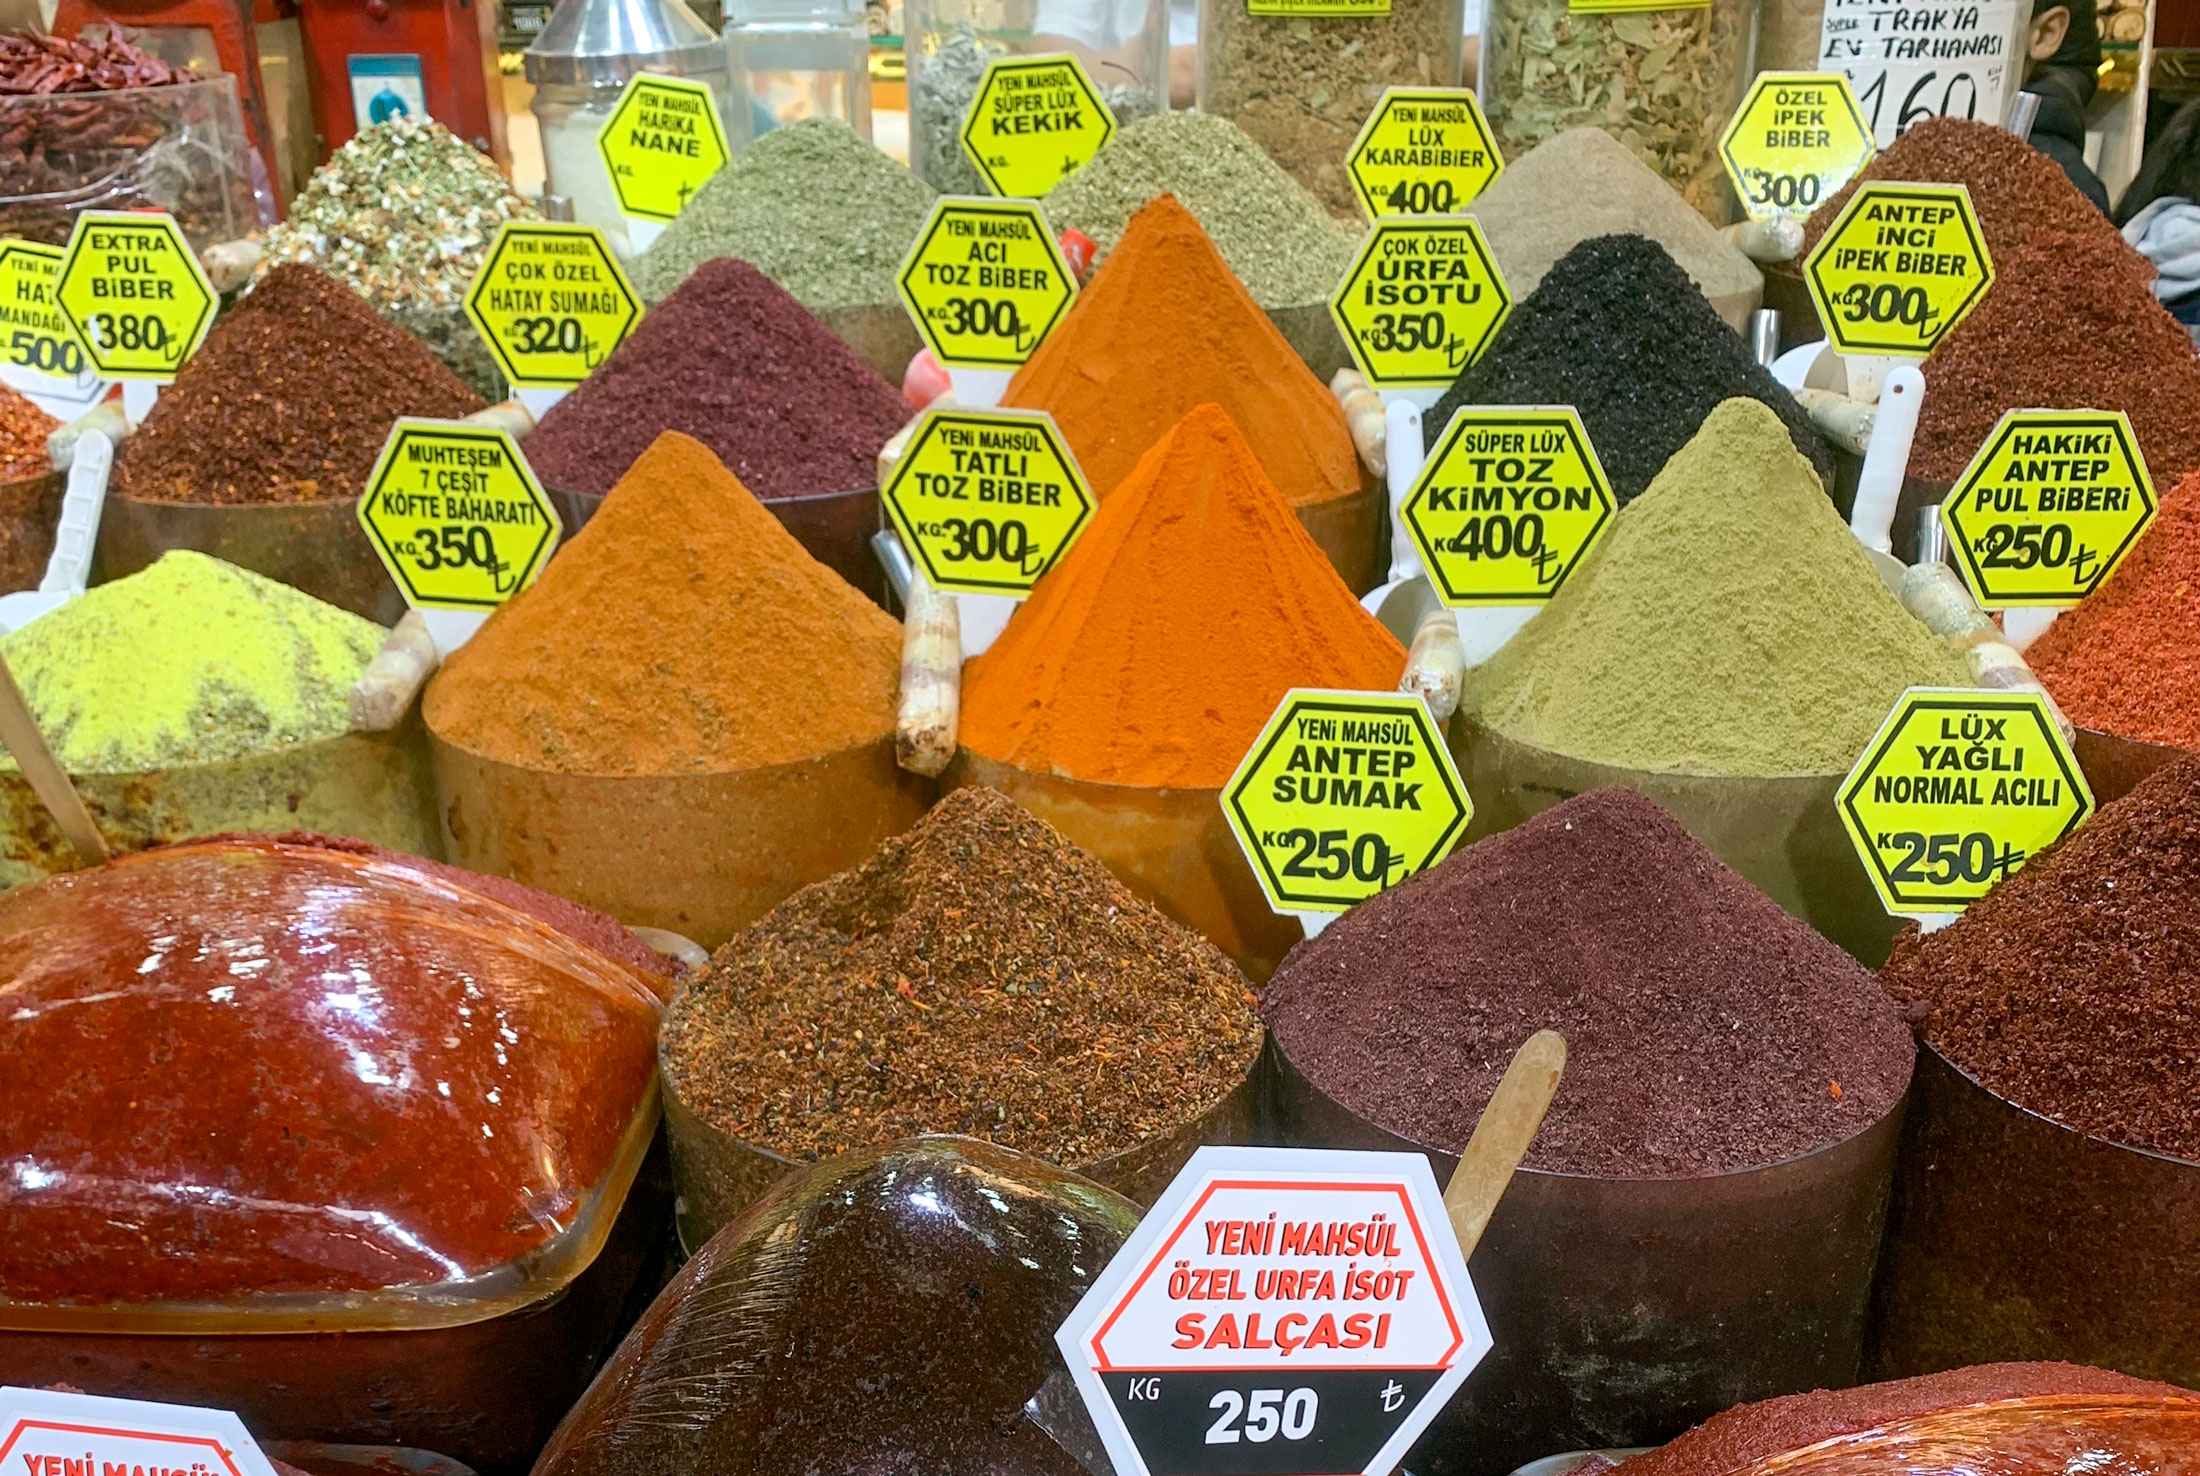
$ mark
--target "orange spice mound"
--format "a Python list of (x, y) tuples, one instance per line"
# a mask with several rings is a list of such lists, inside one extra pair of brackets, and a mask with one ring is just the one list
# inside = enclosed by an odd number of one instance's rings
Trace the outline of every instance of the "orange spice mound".
[(1003, 404), (1045, 410), (1054, 416), (1091, 484), (1105, 500), (1158, 439), (1197, 405), (1216, 403), (1239, 425), (1272, 482), (1293, 507), (1325, 502), (1359, 491), (1361, 474), (1342, 410), (1229, 269), (1192, 214), (1166, 193), (1133, 215), (1117, 244), (1068, 315), (1010, 382)]
[(727, 772), (795, 761), (883, 739), (893, 730), (902, 641), (898, 623), (808, 553), (705, 446), (677, 432), (665, 432), (643, 453), (535, 584), (505, 605), (446, 662), (425, 693), (423, 716), (437, 736), (494, 760), (576, 775), (639, 775)]
[(1224, 783), (1286, 692), (1293, 687), (1393, 690), (1404, 664), (1404, 649), (1356, 600), (1294, 517), (1231, 418), (1214, 404), (1194, 408), (1137, 464), (1061, 563), (1018, 610), (995, 645), (965, 668), (960, 736), (973, 752), (1030, 771), (1131, 786), (1218, 788)]

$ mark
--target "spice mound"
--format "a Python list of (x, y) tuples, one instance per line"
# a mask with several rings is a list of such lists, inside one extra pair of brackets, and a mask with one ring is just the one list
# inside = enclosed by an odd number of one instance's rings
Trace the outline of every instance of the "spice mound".
[(1289, 956), (1262, 996), (1262, 1013), (1291, 1066), (1338, 1103), (1398, 1135), (1452, 1153), (1461, 1151), (1516, 1049), (1539, 1028), (1558, 1029), (1568, 1043), (1568, 1071), (1525, 1163), (1532, 1169), (1619, 1178), (1688, 1178), (1774, 1163), (1847, 1138), (1881, 1119), (1907, 1091), (1914, 1050), (1901, 1015), (1862, 967), (1731, 871), (1651, 801), (1626, 789), (1595, 789), (1456, 853), (1434, 868), (1360, 905)]
[(750, 262), (813, 312), (897, 302), (896, 277), (936, 195), (931, 186), (839, 121), (810, 118), (766, 132), (708, 180), (633, 268), (634, 285), (651, 304), (668, 298), (699, 268), (721, 256)]
[(663, 431), (679, 431), (705, 444), (754, 494), (767, 500), (856, 491), (877, 485), (876, 453), (909, 417), (899, 393), (774, 282), (745, 262), (721, 258), (705, 265), (648, 315), (591, 376), (549, 411), (525, 444), (530, 463), (547, 484), (569, 491), (604, 494)]
[(1590, 762), (1641, 770), (1713, 775), (1764, 776), (1837, 773), (1848, 769), (1903, 690), (1913, 685), (1971, 686), (1964, 660), (1905, 612), (1829, 502), (1812, 467), (1794, 450), (1786, 425), (1761, 403), (1737, 398), (1717, 407), (1547, 606), (1464, 685), (1460, 705), (1474, 722), (1511, 739)]
[[(1781, 1397), (1731, 1408), (1661, 1448), (1623, 1463), (1626, 1476), (1859, 1476), (1900, 1470), (1913, 1476), (1950, 1476), (1987, 1467), (2010, 1476), (2061, 1476), (2080, 1469), (2110, 1469), (2136, 1476), (2175, 1476), (2186, 1467), (2146, 1460), (2146, 1453), (2188, 1449), (2200, 1436), (2200, 1399), (2187, 1390), (2074, 1364), (2041, 1362), (1981, 1365), (1895, 1381)], [(1824, 1442), (1834, 1442), (1823, 1453), (1797, 1455)]]
[(1084, 1476), (1085, 1468), (1022, 1412), (1060, 1362), (1053, 1335), (1137, 1223), (1137, 1210), (1119, 1197), (1053, 1166), (979, 1141), (928, 1139), (842, 1156), (790, 1175), (769, 1197), (706, 1244), (659, 1295), (557, 1432), (535, 1467), (542, 1476), (625, 1476), (629, 1473), (923, 1472), (933, 1476)]
[(1358, 237), (1229, 119), (1197, 112), (1165, 112), (1142, 118), (1121, 130), (1080, 170), (1049, 192), (1043, 202), (1045, 217), (1058, 230), (1077, 229), (1100, 247), (1100, 262), (1115, 248), (1133, 215), (1160, 195), (1172, 194), (1198, 222), (1238, 280), (1262, 308), (1276, 308), (1325, 303), (1349, 267)]
[(455, 418), (482, 408), (483, 402), (412, 338), (390, 325), (339, 283), (310, 266), (279, 267), (219, 323), (122, 449), (116, 472), (120, 492), (142, 500), (232, 504), (352, 500), (360, 497), (395, 419), (404, 415)]
[(1940, 343), (1924, 366), (1930, 391), (1921, 403), (1910, 473), (1936, 482), (1958, 479), (2005, 411), (2020, 408), (2111, 408), (2128, 412), (2151, 474), (2166, 483), (2200, 468), (2200, 358), (2184, 328), (2157, 302), (2138, 268), (2145, 263), (2111, 231), (2039, 234), (1995, 258), (1996, 282), (1979, 303)]
[[(0, 1078), (14, 1187), (0, 1206), (0, 1284), (14, 1301), (86, 1305), (248, 1300), (262, 1293), (359, 1293), (434, 1286), (453, 1297), (523, 1256), (552, 1257), (605, 1194), (618, 1195), (646, 1143), (634, 1131), (649, 1100), (659, 1008), (650, 987), (633, 971), (518, 911), (396, 859), (266, 840), (225, 840), (166, 847), (20, 889), (0, 901)], [(509, 1272), (471, 1294), (504, 1298), (520, 1278)]]
[(2076, 608), (2065, 612), (2026, 651), (2026, 660), (2076, 725), (2144, 742), (2200, 750), (2200, 473), (2194, 473), (2163, 498), (2155, 520), (2112, 577)]
[(73, 773), (126, 773), (244, 758), (349, 732), (348, 692), (382, 643), (382, 627), (277, 582), (192, 551), (172, 551), (141, 572), (92, 589), (0, 639), (0, 649), (57, 759)]
[[(1680, 266), (1731, 329), (1742, 330), (1763, 296), (1762, 272), (1630, 149), (1596, 126), (1563, 131), (1509, 162), (1503, 174), (1472, 202), (1468, 212), (1482, 225), (1516, 303), (1533, 293), (1554, 265), (1587, 239), (1629, 233), (1654, 241)], [(1636, 306), (1620, 307), (1616, 287), (1608, 327), (1617, 327)], [(1654, 310), (1664, 294), (1650, 295), (1645, 305)]]
[(1745, 343), (1719, 316), (1660, 245), (1638, 234), (1598, 236), (1570, 248), (1515, 307), (1484, 356), (1464, 372), (1423, 423), (1432, 446), (1459, 407), (1508, 405), (1574, 405), (1622, 505), (1641, 493), (1719, 404), (1738, 395), (1759, 401), (1778, 413), (1791, 441), (1829, 487), (1834, 476), (1831, 455), (1792, 395), (1752, 358)]
[(898, 623), (809, 555), (703, 445), (668, 432), (647, 450), (534, 584), (506, 604), (445, 663), (426, 691), (423, 712), (432, 733), (474, 753), (515, 765), (586, 775), (721, 773), (791, 762), (881, 740), (892, 731), (902, 643)]
[(2161, 768), (2067, 839), (2032, 859), (1947, 928), (1928, 936), (1904, 933), (1881, 975), (1888, 990), (1923, 1014), (1922, 1038), (1955, 1065), (2002, 1098), (2096, 1138), (2200, 1162), (2200, 1095), (2193, 1090), (2193, 1061), (2200, 1056), (2200, 756)]
[(33, 402), (5, 384), (0, 384), (0, 482), (43, 476), (51, 470), (46, 439), (61, 424)]
[(1245, 1079), (1263, 1040), (1246, 981), (1220, 951), (1135, 897), (1099, 862), (995, 790), (962, 788), (858, 868), (801, 890), (718, 951), (709, 977), (684, 991), (668, 1020), (663, 1056), (670, 1086), (687, 1108), (724, 1134), (791, 1157), (811, 1158), (925, 1132), (967, 1133), (1068, 1165), (1097, 1162), (1169, 1133), (1202, 1115)]
[(1219, 404), (1242, 429), (1275, 486), (1293, 506), (1331, 501), (1360, 491), (1361, 473), (1341, 409), (1233, 275), (1188, 209), (1166, 194), (1133, 215), (1118, 244), (1063, 321), (1012, 380), (1002, 403), (1051, 412), (1097, 494), (1106, 499), (1154, 444), (1194, 406)]
[(1399, 643), (1363, 609), (1292, 515), (1235, 425), (1217, 405), (1201, 405), (1170, 430), (1103, 505), (1068, 554), (1015, 612), (997, 643), (965, 667), (960, 737), (973, 752), (1027, 770), (1117, 785), (1216, 788), (1224, 783), (1286, 692), (1293, 687), (1393, 690), (1405, 659)]

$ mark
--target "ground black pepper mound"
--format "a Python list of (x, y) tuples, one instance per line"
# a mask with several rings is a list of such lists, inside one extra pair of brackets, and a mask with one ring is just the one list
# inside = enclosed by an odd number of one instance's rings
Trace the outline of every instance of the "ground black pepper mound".
[(1132, 896), (1099, 862), (997, 792), (971, 787), (949, 794), (919, 825), (855, 869), (800, 891), (717, 952), (710, 975), (677, 1000), (665, 1030), (664, 1060), (671, 1083), (687, 1106), (724, 1133), (794, 1157), (816, 1157), (921, 1132), (963, 1132), (1069, 1165), (1091, 1163), (1163, 1134), (1206, 1110), (1240, 1082), (1260, 1048), (1261, 1032), (1248, 985), (1219, 950)]
[(1901, 1016), (1859, 965), (1732, 872), (1651, 801), (1626, 789), (1603, 789), (1580, 796), (1456, 853), (1434, 869), (1364, 903), (1289, 956), (1263, 995), (1262, 1013), (1292, 1066), (1341, 1104), (1402, 1137), (1454, 1152), (1461, 1150), (1516, 1048), (1539, 1028), (1559, 1029), (1570, 1048), (1566, 1077), (1526, 1161), (1531, 1169), (1624, 1178), (1692, 1177), (1776, 1162), (1846, 1138), (1881, 1118), (1906, 1091), (1915, 1053)]
[(788, 293), (748, 263), (721, 257), (703, 264), (660, 304), (585, 382), (546, 414), (526, 443), (529, 461), (546, 484), (569, 491), (605, 494), (663, 431), (679, 431), (703, 443), (761, 500), (859, 491), (876, 485), (878, 450), (909, 418), (908, 407), (894, 389)]
[(1720, 402), (1737, 396), (1757, 399), (1779, 413), (1795, 444), (1830, 486), (1834, 474), (1830, 454), (1793, 397), (1775, 381), (1662, 247), (1640, 235), (1609, 235), (1582, 241), (1555, 262), (1532, 294), (1517, 304), (1488, 351), (1457, 380), (1423, 424), (1431, 447), (1458, 407), (1472, 405), (1574, 405), (1622, 505), (1640, 493)]
[(2200, 758), (2187, 758), (2156, 773), (2060, 844), (2034, 858), (1946, 929), (1931, 935), (1904, 933), (1881, 975), (1885, 987), (1922, 1017), (1921, 1034), (1941, 1054), (2003, 1098), (2083, 1132), (2125, 1145), (2200, 1162)]
[(401, 414), (451, 419), (479, 410), (484, 403), (413, 337), (391, 324), (343, 284), (312, 267), (290, 263), (272, 270), (242, 302), (222, 318), (122, 450), (117, 469), (119, 491), (144, 500), (213, 503), (290, 503), (357, 499), (395, 421)]

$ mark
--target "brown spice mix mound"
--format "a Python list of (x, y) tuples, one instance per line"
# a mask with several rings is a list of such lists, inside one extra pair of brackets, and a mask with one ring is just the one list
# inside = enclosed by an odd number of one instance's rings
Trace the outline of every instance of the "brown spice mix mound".
[(1241, 1081), (1261, 1047), (1249, 986), (1219, 950), (1134, 897), (1099, 862), (997, 791), (969, 787), (948, 795), (920, 824), (857, 868), (800, 891), (718, 951), (710, 976), (682, 993), (667, 1020), (663, 1057), (670, 1082), (687, 1106), (724, 1133), (803, 1159), (930, 1131), (970, 1134), (1069, 1165), (1087, 1164), (1163, 1134), (1205, 1111)]
[(0, 383), (0, 481), (43, 476), (50, 470), (46, 439), (60, 424), (35, 403), (6, 385)]
[(298, 503), (359, 498), (394, 421), (401, 414), (452, 419), (480, 409), (484, 403), (418, 341), (387, 321), (342, 283), (307, 265), (278, 266), (218, 323), (122, 450), (117, 469), (119, 491), (142, 500), (206, 503)]
[(897, 622), (814, 559), (703, 445), (668, 431), (646, 451), (534, 585), (506, 604), (443, 667), (428, 687), (423, 714), (437, 736), (497, 760), (564, 773), (602, 775), (721, 773), (795, 761), (884, 739), (893, 729), (902, 636)]
[(1953, 1063), (2004, 1099), (2097, 1138), (2200, 1162), (2200, 760), (2197, 756), (2161, 769), (2060, 844), (2034, 857), (1943, 931), (1928, 936), (1905, 932), (1881, 974), (1884, 987), (1921, 1017), (1923, 1039)]

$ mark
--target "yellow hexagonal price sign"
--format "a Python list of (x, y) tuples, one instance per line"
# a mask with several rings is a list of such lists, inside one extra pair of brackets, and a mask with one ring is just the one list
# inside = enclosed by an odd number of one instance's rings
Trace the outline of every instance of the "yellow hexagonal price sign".
[(1876, 150), (1873, 133), (1844, 74), (1836, 73), (1765, 72), (1758, 75), (1721, 140), (1721, 157), (1743, 207), (1751, 217), (1806, 216), (1835, 194), (1869, 162)]
[(1941, 518), (1965, 578), (1981, 603), (1990, 608), (2074, 605), (2101, 585), (2129, 552), (2155, 516), (2158, 501), (2128, 417), (2121, 411), (2018, 410), (2006, 412), (1941, 504)]
[(1438, 862), (1462, 836), (1473, 807), (1441, 734), (1420, 698), (1398, 694), (1296, 688), (1287, 694), (1222, 791), (1224, 814), (1271, 905), (1278, 912), (1339, 912)]
[(1957, 185), (1873, 182), (1861, 185), (1804, 262), (1804, 277), (1830, 342), (1840, 353), (1923, 358), (1982, 299), (1994, 279), (1991, 258), (1966, 187)]
[(164, 213), (86, 211), (78, 214), (54, 283), (54, 300), (95, 370), (104, 378), (170, 383), (210, 329), (219, 298), (179, 226)]
[(1363, 376), (1377, 389), (1444, 388), (1480, 356), (1508, 314), (1512, 302), (1487, 241), (1476, 221), (1464, 216), (1389, 216), (1374, 223), (1330, 302), (1331, 314)]
[(1462, 211), (1503, 172), (1504, 164), (1472, 89), (1394, 87), (1387, 89), (1357, 137), (1347, 158), (1348, 171), (1369, 220), (1391, 215), (1442, 215)]
[(89, 364), (83, 347), (53, 301), (53, 289), (64, 254), (63, 248), (15, 239), (0, 241), (0, 362), (13, 369), (61, 380), (71, 380), (83, 374)]
[(358, 506), (358, 519), (382, 562), (412, 607), (460, 610), (493, 610), (533, 581), (559, 543), (561, 521), (512, 437), (505, 431), (458, 422), (404, 416), (395, 423)]
[(642, 303), (598, 230), (573, 223), (507, 221), (500, 227), (467, 294), (464, 309), (512, 385), (525, 388), (569, 388), (582, 382), (619, 344), (643, 314)]
[(938, 362), (946, 367), (1012, 369), (1022, 364), (1067, 311), (1076, 294), (1076, 281), (1035, 201), (943, 196), (936, 202), (899, 274), (898, 286), (906, 308)]
[(960, 137), (966, 155), (997, 196), (1037, 198), (1085, 165), (1115, 133), (1115, 119), (1085, 70), (1073, 55), (1059, 54), (1001, 57), (990, 62), (966, 112)]
[(2043, 848), (2071, 832), (2093, 812), (2094, 799), (2077, 762), (2040, 693), (1914, 687), (1903, 694), (1838, 790), (1841, 819), (1889, 913), (1918, 916), (1959, 912)]
[(1587, 433), (1573, 407), (1466, 407), (1457, 411), (1419, 474), (1403, 508), (1403, 519), (1442, 602), (1448, 606), (1540, 604), (1549, 600), (1609, 527), (1618, 505)]
[(715, 97), (707, 85), (694, 79), (643, 73), (630, 79), (597, 137), (598, 148), (624, 215), (666, 224), (675, 219), (700, 187), (731, 157)]
[(934, 409), (927, 410), (880, 493), (892, 521), (934, 587), (950, 592), (1023, 597), (1054, 566), (1088, 524), (1097, 502), (1051, 416), (1040, 410)]

